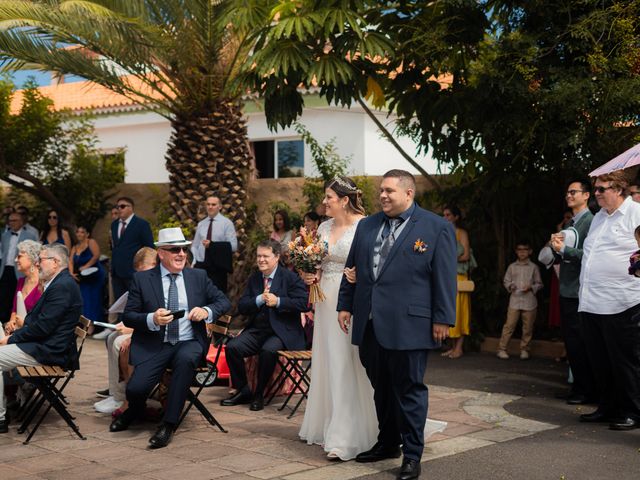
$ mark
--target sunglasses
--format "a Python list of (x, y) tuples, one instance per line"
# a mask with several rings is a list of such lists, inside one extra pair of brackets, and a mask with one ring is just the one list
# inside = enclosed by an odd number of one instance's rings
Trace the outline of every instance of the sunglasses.
[(565, 195), (574, 196), (578, 193), (586, 193), (582, 190), (568, 190)]
[(161, 248), (161, 250), (169, 252), (173, 254), (178, 254), (181, 252), (186, 253), (189, 251), (189, 247), (185, 246), (175, 246), (177, 247), (165, 248)]
[(599, 187), (594, 187), (594, 192), (602, 194), (607, 190), (615, 188), (611, 186), (606, 187), (598, 186)]
[(49, 218), (47, 219), (58, 219), (58, 217), (53, 215), (51, 215), (47, 217)]
[(131, 206), (132, 205), (126, 204), (119, 204), (118, 203), (117, 208), (122, 209), (124, 209)]

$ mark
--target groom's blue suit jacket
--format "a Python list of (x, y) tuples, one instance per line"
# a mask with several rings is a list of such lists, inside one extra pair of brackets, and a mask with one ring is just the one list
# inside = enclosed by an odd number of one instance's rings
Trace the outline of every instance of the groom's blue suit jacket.
[[(453, 226), (442, 218), (417, 206), (398, 236), (377, 278), (375, 278), (373, 268), (373, 253), (376, 239), (386, 216), (381, 212), (361, 220), (358, 225), (345, 267), (356, 267), (356, 284), (350, 284), (343, 275), (337, 307), (337, 311), (350, 311), (353, 315), (352, 344), (361, 345), (367, 323), (371, 317), (377, 342), (386, 349), (405, 350), (432, 349), (440, 346), (432, 337), (432, 323), (454, 325), (457, 284), (456, 276), (457, 256), (455, 233)], [(424, 252), (420, 252), (415, 242), (424, 242)]]

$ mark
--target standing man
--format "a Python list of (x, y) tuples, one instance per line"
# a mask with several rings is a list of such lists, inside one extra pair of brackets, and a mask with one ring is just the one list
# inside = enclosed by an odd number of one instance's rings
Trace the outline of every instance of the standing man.
[(26, 316), (24, 326), (9, 336), (0, 339), (0, 433), (7, 433), (7, 426), (2, 372), (9, 371), (19, 365), (36, 366), (41, 364), (67, 366), (77, 360), (77, 354), (74, 331), (82, 310), (82, 299), (78, 284), (67, 271), (69, 262), (68, 251), (64, 245), (54, 243), (43, 246), (39, 256), (39, 265), (40, 277), (44, 284), (44, 292), (30, 313)]
[(39, 233), (38, 229), (29, 223), (29, 209), (25, 206), (18, 206), (16, 209), (17, 212), (22, 215), (23, 219), (24, 226), (28, 231), (36, 236), (36, 238), (39, 238)]
[(633, 234), (640, 223), (640, 205), (627, 196), (626, 172), (620, 170), (597, 176), (593, 190), (600, 209), (594, 216), (584, 245), (580, 279), (579, 307), (582, 317), (582, 332), (599, 396), (598, 408), (594, 412), (580, 415), (581, 422), (605, 422), (613, 430), (628, 430), (640, 427), (640, 325), (638, 321), (640, 310), (640, 278), (628, 274), (629, 258), (638, 248)]
[(111, 223), (111, 236), (113, 243), (111, 266), (111, 277), (114, 299), (120, 298), (129, 288), (129, 284), (134, 273), (133, 258), (137, 251), (144, 246), (153, 247), (153, 237), (149, 223), (140, 217), (134, 214), (134, 201), (128, 197), (119, 197), (116, 203), (119, 217)]
[(402, 480), (418, 478), (421, 470), (420, 462), (424, 447), (423, 433), (427, 415), (428, 391), (424, 378), (429, 350), (439, 348), (455, 321), (457, 255), (455, 233), (451, 224), (439, 216), (424, 210), (415, 204), (415, 178), (404, 170), (391, 170), (384, 175), (380, 189), (381, 212), (360, 221), (346, 263), (347, 268), (356, 267), (357, 281), (353, 285), (343, 276), (337, 307), (340, 326), (347, 334), (353, 317), (352, 343), (359, 346), (360, 358), (374, 389), (374, 397), (380, 430), (377, 443), (370, 450), (357, 455), (356, 462), (372, 462), (400, 456), (400, 443), (404, 457), (398, 478)]
[(565, 245), (563, 234), (552, 234), (551, 239), (551, 246), (561, 260), (559, 274), (559, 281), (561, 326), (568, 359), (574, 379), (571, 390), (566, 400), (568, 404), (573, 405), (585, 404), (597, 400), (597, 393), (593, 376), (580, 326), (581, 319), (578, 310), (579, 281), (583, 254), (583, 245), (589, 231), (593, 216), (588, 207), (588, 202), (591, 195), (591, 186), (588, 180), (575, 180), (568, 185), (566, 193), (566, 203), (574, 215), (567, 226), (574, 228), (577, 234), (577, 243), (575, 247)]
[(208, 350), (209, 341), (207, 337), (205, 323), (211, 323), (231, 307), (229, 300), (215, 287), (202, 270), (186, 268), (188, 247), (192, 242), (186, 241), (180, 228), (165, 228), (160, 231), (156, 244), (160, 265), (150, 270), (137, 272), (131, 281), (128, 300), (123, 317), (124, 325), (133, 329), (130, 351), (130, 362), (135, 368), (126, 388), (126, 397), (130, 407), (111, 423), (109, 431), (116, 432), (126, 430), (132, 422), (141, 417), (144, 410), (147, 398), (153, 388), (160, 380), (166, 368), (171, 367), (173, 371), (162, 424), (149, 441), (150, 448), (161, 448), (166, 446), (170, 441), (183, 409), (187, 394), (194, 376), (194, 370), (199, 364)]
[(218, 288), (224, 292), (227, 292), (227, 275), (232, 272), (232, 253), (237, 250), (237, 236), (233, 222), (221, 214), (221, 202), (219, 196), (213, 195), (206, 198), (207, 217), (198, 223), (191, 249), (194, 259), (194, 268), (201, 268), (206, 270), (209, 277)]
[(9, 320), (14, 296), (17, 283), (17, 279), (23, 276), (15, 267), (15, 261), (17, 253), (17, 244), (27, 239), (38, 241), (38, 236), (25, 227), (23, 216), (17, 212), (12, 212), (9, 216), (8, 223), (8, 227), (2, 234), (2, 258), (0, 262), (0, 322), (5, 323)]

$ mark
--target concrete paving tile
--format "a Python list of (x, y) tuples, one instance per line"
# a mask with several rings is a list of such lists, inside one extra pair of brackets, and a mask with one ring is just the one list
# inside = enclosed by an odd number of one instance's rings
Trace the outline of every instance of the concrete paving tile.
[(243, 448), (251, 451), (292, 461), (299, 462), (315, 466), (325, 466), (330, 464), (322, 447), (315, 445), (309, 445), (305, 442), (299, 440), (285, 440), (275, 437), (263, 437), (258, 440), (254, 439), (253, 443), (245, 444)]
[(468, 434), (469, 437), (478, 438), (494, 442), (503, 442), (512, 440), (518, 438), (528, 435), (525, 433), (513, 431), (505, 428), (494, 428), (489, 430), (482, 430)]
[(425, 449), (422, 459), (422, 462), (446, 456), (452, 455), (470, 450), (494, 444), (494, 442), (482, 439), (465, 436), (460, 436), (458, 437), (452, 438), (429, 444)]
[(253, 452), (242, 452), (206, 461), (206, 463), (217, 466), (223, 469), (241, 473), (271, 467), (281, 463), (281, 459), (275, 457)]
[(355, 478), (380, 472), (379, 467), (373, 465), (353, 462), (341, 462), (343, 463), (334, 464), (320, 468), (313, 469), (300, 472), (282, 477), (287, 480), (332, 480), (337, 479), (346, 480)]
[(173, 456), (190, 461), (196, 462), (200, 461), (201, 462), (230, 455), (236, 454), (244, 451), (232, 446), (222, 445), (215, 442), (203, 442), (192, 439), (196, 444), (191, 445), (177, 446), (175, 443), (175, 436), (174, 439), (166, 450)]
[(48, 454), (50, 451), (34, 445), (25, 445), (21, 444), (7, 445), (3, 446), (1, 450), (2, 456), (2, 461), (11, 464), (18, 459), (35, 457)]
[(136, 455), (140, 452), (137, 450), (127, 446), (111, 444), (107, 444), (70, 452), (75, 456), (86, 460), (108, 464), (120, 459)]
[(81, 440), (76, 437), (62, 438), (36, 438), (30, 442), (35, 445), (46, 449), (50, 451), (63, 452), (69, 451), (70, 452), (76, 451), (88, 448), (92, 448), (108, 444), (103, 440), (89, 436), (88, 435), (86, 440)]
[(16, 466), (3, 463), (0, 466), (0, 472), (2, 472), (1, 476), (3, 480), (23, 479), (28, 476), (33, 475), (29, 472), (21, 469)]
[(44, 472), (37, 474), (41, 477), (48, 480), (85, 480), (89, 478), (93, 480), (113, 479), (118, 478), (124, 473), (120, 470), (118, 470), (97, 464), (93, 464), (90, 466), (81, 465), (70, 469), (66, 469)]
[(450, 437), (454, 437), (467, 434), (481, 430), (485, 430), (481, 426), (473, 425), (459, 424), (454, 426), (448, 426), (443, 433), (444, 433)]
[[(181, 459), (171, 454), (165, 449), (154, 450), (139, 450), (136, 455), (125, 457), (117, 460), (117, 462), (110, 462), (120, 470), (130, 473), (145, 473), (177, 467), (186, 463), (192, 463), (185, 459)], [(100, 460), (96, 460), (100, 463), (107, 463)]]
[(265, 479), (280, 478), (284, 476), (298, 472), (315, 468), (312, 466), (307, 464), (296, 462), (291, 462), (272, 466), (274, 467), (265, 468), (253, 471), (247, 472), (247, 475), (261, 479)]
[(86, 465), (90, 463), (88, 461), (71, 455), (59, 453), (52, 453), (45, 455), (41, 455), (36, 457), (16, 460), (12, 462), (12, 466), (28, 472), (38, 474), (42, 472), (68, 468), (78, 465)]
[(215, 479), (235, 474), (231, 471), (222, 469), (210, 464), (194, 463), (189, 464), (184, 464), (171, 468), (153, 471), (146, 474), (147, 477), (159, 480), (174, 480), (178, 478), (193, 479), (202, 480)]

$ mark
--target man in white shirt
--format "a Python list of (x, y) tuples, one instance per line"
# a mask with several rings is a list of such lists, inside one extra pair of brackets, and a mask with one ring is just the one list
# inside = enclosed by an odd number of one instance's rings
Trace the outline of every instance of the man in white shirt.
[(226, 292), (227, 288), (227, 275), (231, 272), (232, 258), (232, 253), (237, 250), (237, 236), (233, 222), (221, 214), (221, 202), (219, 197), (214, 195), (207, 197), (205, 204), (208, 216), (198, 223), (191, 249), (194, 259), (194, 267), (206, 270), (209, 277), (221, 291)]
[(600, 399), (597, 410), (592, 413), (580, 415), (580, 420), (584, 422), (607, 422), (612, 430), (628, 430), (640, 427), (640, 327), (638, 320), (640, 312), (640, 278), (628, 274), (629, 258), (637, 249), (633, 231), (640, 223), (640, 205), (627, 196), (627, 183), (624, 171), (617, 171), (597, 177), (594, 189), (596, 200), (601, 208), (593, 218), (584, 246), (580, 279), (579, 310), (582, 314), (582, 330)]

